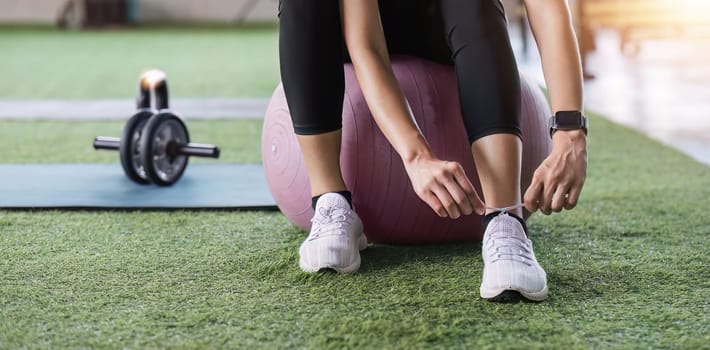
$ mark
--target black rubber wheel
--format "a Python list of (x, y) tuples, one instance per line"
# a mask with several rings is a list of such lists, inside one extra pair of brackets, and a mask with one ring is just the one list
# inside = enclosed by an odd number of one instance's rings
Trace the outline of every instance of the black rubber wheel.
[(148, 121), (143, 130), (143, 136), (140, 143), (140, 154), (147, 178), (155, 184), (163, 186), (170, 186), (179, 180), (188, 164), (188, 156), (177, 154), (177, 151), (180, 145), (185, 145), (189, 143), (189, 134), (184, 122), (177, 116), (168, 112), (156, 114)]
[(149, 178), (146, 175), (140, 154), (140, 140), (143, 133), (143, 129), (147, 122), (154, 114), (149, 111), (140, 111), (134, 115), (126, 122), (120, 139), (119, 152), (121, 164), (126, 175), (133, 181), (139, 184), (150, 184)]

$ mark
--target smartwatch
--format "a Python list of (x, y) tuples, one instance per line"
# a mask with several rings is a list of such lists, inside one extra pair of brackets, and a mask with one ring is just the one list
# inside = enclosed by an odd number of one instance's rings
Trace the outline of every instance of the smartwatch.
[(551, 138), (556, 130), (577, 130), (582, 129), (587, 136), (588, 130), (588, 119), (579, 111), (559, 111), (549, 118), (548, 123)]

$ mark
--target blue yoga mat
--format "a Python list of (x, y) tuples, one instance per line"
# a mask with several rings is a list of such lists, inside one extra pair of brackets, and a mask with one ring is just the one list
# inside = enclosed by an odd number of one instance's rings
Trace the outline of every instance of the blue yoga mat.
[(189, 164), (182, 178), (171, 187), (161, 187), (154, 185), (140, 185), (128, 180), (119, 164), (0, 164), (0, 208), (9, 209), (28, 209), (37, 208), (60, 209), (229, 209), (256, 210), (276, 210), (276, 204), (268, 189), (262, 166), (257, 164), (221, 164), (198, 163)]

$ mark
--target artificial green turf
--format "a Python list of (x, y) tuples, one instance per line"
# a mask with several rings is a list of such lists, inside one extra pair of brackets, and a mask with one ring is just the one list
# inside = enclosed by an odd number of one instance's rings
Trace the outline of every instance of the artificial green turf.
[[(529, 222), (537, 256), (548, 273), (550, 299), (538, 304), (496, 304), (480, 300), (478, 293), (482, 267), (479, 243), (424, 246), (372, 246), (364, 252), (361, 273), (349, 276), (326, 273), (307, 276), (298, 269), (297, 249), (305, 233), (293, 227), (279, 213), (195, 212), (0, 212), (0, 347), (111, 348), (176, 347), (185, 348), (451, 348), (630, 349), (639, 348), (710, 349), (710, 276), (708, 195), (710, 168), (631, 131), (593, 117), (590, 139), (589, 177), (578, 209), (548, 217), (535, 215)], [(49, 122), (0, 122), (0, 149), (6, 150), (8, 135), (49, 123), (24, 136), (38, 149), (53, 147), (51, 154), (33, 151), (18, 159), (3, 150), (0, 162), (95, 161), (93, 151), (72, 153), (68, 149), (55, 147), (56, 140), (45, 135), (56, 129)], [(66, 125), (83, 137), (98, 131), (112, 132), (116, 124), (71, 123)], [(205, 128), (237, 130), (241, 122), (205, 122)], [(257, 126), (240, 136), (258, 145)], [(253, 153), (236, 159), (258, 159)]]
[(277, 31), (275, 27), (233, 28), (150, 28), (135, 30), (120, 30), (67, 32), (50, 29), (36, 29), (0, 27), (0, 99), (93, 98), (132, 98), (135, 91), (125, 87), (137, 85), (139, 73), (149, 68), (160, 68), (166, 70), (172, 97), (226, 97), (269, 96), (279, 80), (278, 66)]
[[(0, 163), (59, 163), (84, 162), (88, 163), (103, 162), (118, 162), (118, 153), (114, 151), (95, 151), (91, 145), (95, 136), (119, 136), (126, 121), (96, 121), (72, 122), (47, 120), (27, 121), (7, 121), (0, 121), (0, 141), (3, 153), (0, 157)], [(226, 162), (257, 163), (261, 161), (259, 136), (261, 132), (262, 120), (233, 120), (190, 120), (187, 124), (192, 142), (217, 144), (221, 148), (220, 161)], [(214, 162), (210, 159), (192, 158), (191, 161), (201, 161)]]

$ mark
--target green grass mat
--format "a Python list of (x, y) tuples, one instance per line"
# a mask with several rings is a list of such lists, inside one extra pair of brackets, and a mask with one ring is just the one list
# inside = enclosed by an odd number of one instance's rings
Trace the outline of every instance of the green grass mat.
[[(169, 347), (192, 348), (403, 348), (635, 349), (640, 348), (708, 349), (710, 342), (710, 275), (708, 195), (710, 169), (629, 130), (593, 117), (590, 138), (590, 165), (588, 182), (577, 210), (548, 217), (536, 215), (529, 221), (536, 252), (549, 277), (550, 299), (540, 304), (501, 305), (480, 300), (478, 294), (482, 266), (479, 243), (433, 246), (373, 246), (364, 252), (361, 273), (351, 276), (329, 274), (306, 275), (299, 271), (296, 251), (305, 233), (291, 226), (280, 213), (182, 212), (161, 213), (81, 212), (0, 212), (0, 348), (136, 348)], [(59, 132), (59, 125), (46, 122), (0, 122), (0, 162), (98, 161), (89, 143), (94, 132), (117, 133), (115, 124), (69, 123)], [(242, 121), (189, 123), (201, 139), (218, 139), (236, 150), (238, 141), (251, 146), (235, 151), (235, 159), (258, 159), (258, 128)], [(57, 137), (63, 133), (81, 137), (81, 142)], [(22, 144), (30, 144), (33, 150), (23, 150)]]
[(78, 32), (65, 32), (48, 29), (29, 29), (0, 27), (0, 99), (88, 98), (122, 98), (134, 96), (139, 74), (149, 68), (161, 68), (167, 72), (172, 97), (265, 97), (270, 95), (279, 80), (277, 40), (277, 31), (275, 27), (240, 28), (205, 28), (117, 30)]
[[(118, 151), (98, 151), (93, 149), (92, 143), (95, 136), (109, 136), (120, 137), (125, 121), (109, 121), (75, 122), (41, 120), (37, 121), (0, 121), (0, 163), (72, 163), (119, 162)], [(215, 144), (221, 148), (220, 161), (231, 163), (261, 163), (260, 138), (262, 126), (262, 120), (186, 120), (192, 142)], [(191, 157), (190, 162), (214, 162), (214, 161)]]

